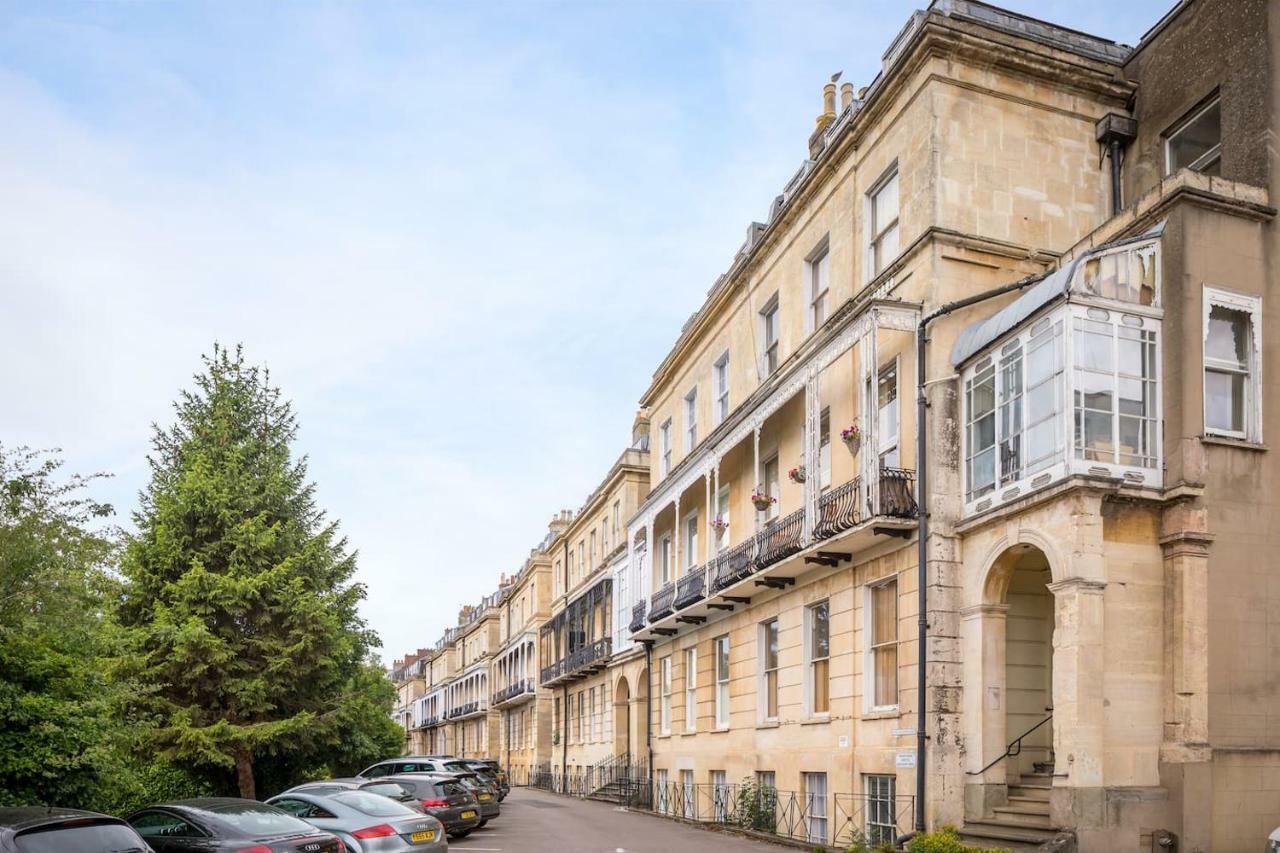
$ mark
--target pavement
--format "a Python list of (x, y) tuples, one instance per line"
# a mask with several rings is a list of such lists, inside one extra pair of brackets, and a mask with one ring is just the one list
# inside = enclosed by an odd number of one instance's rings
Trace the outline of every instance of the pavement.
[(619, 808), (611, 804), (562, 796), (527, 788), (514, 788), (502, 804), (500, 817), (466, 838), (449, 841), (449, 851), (471, 851), (475, 853), (648, 853), (779, 853), (789, 848)]

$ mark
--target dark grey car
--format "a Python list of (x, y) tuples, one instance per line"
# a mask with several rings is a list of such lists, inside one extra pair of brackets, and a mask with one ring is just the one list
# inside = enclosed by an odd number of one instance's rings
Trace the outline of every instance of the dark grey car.
[(480, 826), (484, 826), (490, 821), (500, 816), (500, 800), (496, 784), (490, 784), (475, 773), (467, 771), (426, 774), (440, 779), (452, 779), (466, 786), (476, 799), (480, 808), (482, 820)]
[(428, 813), (442, 822), (450, 838), (462, 838), (478, 828), (483, 820), (478, 802), (466, 786), (453, 779), (436, 777), (428, 774), (405, 774), (392, 777), (385, 777), (386, 781), (392, 781), (412, 789), (415, 797)]
[(300, 784), (281, 793), (281, 795), (293, 793), (309, 793), (323, 796), (346, 790), (362, 790), (388, 797), (407, 806), (412, 809), (421, 813), (426, 813), (411, 790), (402, 785), (380, 779), (369, 780), (357, 777), (320, 780)]
[(342, 839), (349, 851), (356, 853), (439, 853), (448, 849), (444, 825), (434, 817), (414, 810), (385, 796), (359, 790), (339, 790), (325, 795), (303, 792), (289, 792), (270, 799), (268, 803)]
[(0, 851), (6, 853), (127, 853), (153, 853), (151, 849), (132, 827), (122, 820), (93, 812), (69, 809), (42, 807), (23, 807), (19, 808), (0, 808)]

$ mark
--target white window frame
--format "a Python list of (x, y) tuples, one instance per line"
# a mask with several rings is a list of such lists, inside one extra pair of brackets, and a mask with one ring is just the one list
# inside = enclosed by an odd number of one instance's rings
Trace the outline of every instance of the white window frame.
[[(715, 726), (718, 731), (729, 728), (731, 717), (730, 701), (731, 701), (730, 689), (731, 646), (728, 633), (713, 639), (713, 662), (715, 678)], [(721, 654), (722, 646), (725, 654)]]
[(683, 526), (681, 542), (683, 552), (681, 556), (682, 571), (687, 572), (697, 567), (697, 556), (699, 535), (697, 514), (697, 510), (693, 510), (684, 516), (682, 522)]
[(862, 779), (866, 808), (865, 832), (870, 844), (892, 843), (899, 833), (897, 823), (896, 784), (896, 774), (864, 774)]
[(890, 713), (898, 710), (898, 698), (901, 694), (901, 663), (899, 659), (894, 681), (897, 685), (894, 704), (875, 704), (876, 660), (875, 651), (879, 648), (885, 647), (889, 644), (874, 645), (874, 590), (891, 585), (896, 587), (895, 630), (893, 643), (900, 653), (902, 641), (900, 634), (901, 612), (900, 614), (901, 592), (896, 574), (867, 584), (864, 588), (864, 634), (866, 638), (864, 656), (864, 707), (868, 713)]
[(830, 488), (832, 484), (831, 431), (830, 412), (829, 407), (822, 407), (819, 416), (818, 461), (817, 483), (820, 491), (824, 491)]
[(671, 656), (667, 655), (660, 659), (660, 735), (671, 735), (671, 726), (672, 706), (671, 702), (672, 682), (672, 663)]
[(692, 453), (697, 443), (698, 438), (697, 431), (697, 387), (696, 385), (687, 392), (684, 399), (685, 435), (685, 455)]
[(1219, 110), (1219, 142), (1195, 160), (1183, 167), (1199, 172), (1221, 160), (1222, 146), (1221, 104), (1220, 94), (1215, 93), (1189, 115), (1175, 124), (1163, 135), (1164, 173), (1167, 177), (1174, 172), (1172, 145), (1176, 137), (1193, 124), (1198, 119), (1216, 106)]
[(660, 459), (661, 475), (665, 477), (670, 473), (672, 466), (672, 418), (668, 417), (660, 427), (660, 443), (661, 455)]
[(729, 388), (730, 353), (726, 350), (716, 361), (713, 366), (712, 383), (714, 397), (712, 404), (714, 425), (719, 426), (728, 416), (730, 411)]
[(659, 538), (657, 559), (659, 571), (659, 587), (664, 586), (672, 580), (674, 576), (673, 536), (669, 533), (665, 533)]
[[(1261, 371), (1262, 367), (1262, 302), (1260, 296), (1244, 294), (1209, 285), (1203, 285), (1202, 350), (1203, 354), (1202, 383), (1203, 422), (1205, 434), (1239, 439), (1260, 444), (1263, 440), (1263, 411)], [(1232, 430), (1209, 426), (1208, 393), (1205, 372), (1241, 373), (1237, 366), (1213, 359), (1207, 355), (1210, 314), (1215, 306), (1245, 314), (1249, 321), (1249, 344), (1245, 371), (1244, 430)]]
[[(757, 624), (758, 646), (757, 659), (758, 667), (757, 690), (757, 711), (758, 721), (764, 723), (778, 722), (780, 712), (780, 677), (781, 669), (780, 660), (775, 659), (774, 664), (771, 670), (767, 664), (769, 637), (769, 626), (773, 625), (773, 630), (778, 642), (777, 658), (781, 657), (780, 625), (777, 616)], [(770, 696), (769, 673), (773, 673), (773, 692), (774, 711), (771, 715), (768, 708)]]
[(697, 679), (697, 651), (695, 646), (684, 649), (684, 660), (683, 664), (685, 684), (684, 698), (685, 732), (695, 732), (697, 728), (697, 703), (696, 699)]
[[(780, 497), (782, 475), (781, 470), (781, 464), (778, 454), (774, 452), (766, 458), (762, 459), (760, 472), (761, 480), (760, 487), (774, 499), (766, 510), (756, 512), (757, 516), (762, 518), (765, 523), (772, 521), (779, 517), (781, 504)], [(768, 471), (771, 465), (775, 468), (775, 479), (771, 487)]]
[[(781, 326), (779, 294), (774, 293), (759, 311), (758, 318), (760, 337), (759, 364), (761, 382), (773, 375), (781, 364), (780, 349)], [(770, 337), (771, 329), (773, 334), (772, 341)]]
[(806, 821), (807, 843), (825, 845), (829, 837), (828, 778), (826, 772), (802, 772), (802, 782)]
[(830, 285), (830, 245), (829, 236), (824, 236), (818, 245), (805, 259), (806, 300), (806, 330), (811, 333), (819, 328), (830, 315), (829, 307)]
[[(901, 467), (901, 439), (903, 394), (901, 360), (899, 356), (895, 356), (879, 367), (873, 379), (874, 386), (871, 390), (871, 403), (877, 419), (876, 428), (877, 455), (881, 465), (885, 465), (887, 460), (893, 462), (888, 467)], [(894, 400), (884, 410), (893, 409), (893, 432), (882, 428), (881, 417), (882, 410), (879, 401), (879, 389), (882, 376), (892, 372), (895, 382)]]
[[(807, 605), (804, 609), (804, 629), (803, 648), (805, 665), (804, 672), (805, 711), (809, 717), (825, 718), (830, 716), (831, 656), (831, 615), (830, 598)], [(814, 614), (819, 607), (826, 607), (827, 615), (827, 655), (823, 658), (816, 658), (813, 640), (813, 632), (815, 621)], [(817, 660), (825, 660), (827, 664), (827, 710), (816, 710), (815, 693), (816, 680), (815, 672)]]
[(723, 529), (716, 532), (716, 547), (717, 553), (722, 553), (728, 549), (731, 543), (730, 494), (730, 485), (725, 485), (720, 488), (716, 495), (716, 517), (721, 519), (724, 523)]
[[(867, 281), (873, 280), (883, 272), (900, 256), (902, 251), (900, 226), (901, 204), (901, 182), (899, 178), (898, 164), (896, 160), (867, 191), (865, 204), (867, 244)], [(876, 207), (880, 194), (892, 183), (897, 194), (896, 215), (887, 223), (876, 222)], [(898, 243), (892, 258), (881, 257), (881, 251), (886, 238), (891, 231), (895, 234)]]

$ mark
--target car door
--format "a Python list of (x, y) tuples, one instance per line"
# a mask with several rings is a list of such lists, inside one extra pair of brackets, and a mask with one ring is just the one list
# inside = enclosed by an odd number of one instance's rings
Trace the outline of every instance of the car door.
[(213, 839), (204, 831), (173, 813), (157, 810), (148, 810), (140, 813), (132, 817), (129, 822), (156, 853), (206, 853), (214, 849)]
[(298, 797), (283, 796), (268, 801), (268, 803), (322, 830), (333, 832), (337, 830), (336, 816), (310, 797)]
[(384, 763), (371, 766), (359, 775), (363, 778), (372, 779), (393, 774), (397, 765), (390, 763)]

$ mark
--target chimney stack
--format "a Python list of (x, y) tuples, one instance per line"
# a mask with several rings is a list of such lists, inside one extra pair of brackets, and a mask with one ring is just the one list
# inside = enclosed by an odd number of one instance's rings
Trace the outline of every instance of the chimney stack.
[(841, 112), (848, 108), (854, 99), (854, 88), (852, 82), (844, 82), (840, 88), (840, 108)]

